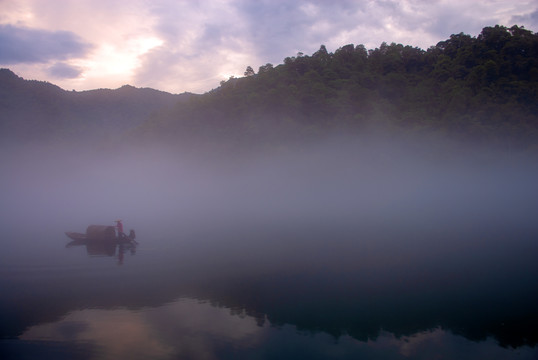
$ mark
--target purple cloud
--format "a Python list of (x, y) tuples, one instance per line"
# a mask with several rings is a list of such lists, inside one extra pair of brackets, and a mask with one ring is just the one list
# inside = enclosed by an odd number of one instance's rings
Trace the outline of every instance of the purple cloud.
[(522, 15), (518, 15), (514, 16), (511, 18), (512, 22), (516, 25), (522, 25), (526, 27), (533, 28), (538, 28), (538, 8), (532, 12), (528, 14)]
[(0, 64), (6, 64), (29, 63), (44, 63), (53, 60), (63, 60), (74, 57), (80, 57), (86, 54), (93, 47), (73, 33), (65, 31), (51, 31), (27, 28), (10, 25), (0, 25)]
[[(27, 73), (33, 71), (42, 78), (53, 74), (63, 86), (117, 86), (118, 77), (125, 76), (121, 83), (153, 87), (174, 92), (190, 91), (202, 92), (218, 86), (220, 81), (232, 75), (242, 76), (247, 64), (255, 69), (267, 63), (281, 64), (287, 56), (295, 56), (299, 51), (309, 55), (317, 51), (322, 43), (331, 52), (347, 44), (362, 44), (368, 49), (379, 47), (382, 42), (393, 42), (426, 48), (446, 39), (452, 34), (463, 32), (476, 37), (485, 26), (502, 25), (506, 26), (521, 25), (535, 32), (538, 25), (538, 7), (527, 0), (515, 0), (508, 2), (453, 0), (449, 2), (437, 0), (295, 0), (228, 0), (222, 1), (132, 0), (128, 5), (122, 0), (97, 1), (87, 0), (76, 1), (77, 5), (56, 7), (39, 0), (28, 0), (33, 17), (40, 19), (40, 29), (31, 28), (32, 21), (17, 18), (20, 14), (3, 9), (7, 15), (0, 17), (12, 25), (0, 25), (0, 65), (19, 66), (26, 77), (37, 77)], [(84, 80), (75, 85), (67, 80), (79, 74), (80, 70), (68, 67), (69, 59), (84, 57), (89, 54)], [(119, 65), (121, 56), (134, 69), (130, 72), (118, 65), (118, 75), (103, 77), (103, 69), (108, 69), (111, 56)], [(147, 38), (158, 39), (159, 45), (143, 50)], [(60, 28), (68, 31), (52, 31)]]
[(48, 68), (48, 73), (52, 76), (56, 78), (63, 79), (71, 79), (76, 78), (82, 73), (82, 69), (78, 67), (69, 65), (65, 63), (59, 62)]

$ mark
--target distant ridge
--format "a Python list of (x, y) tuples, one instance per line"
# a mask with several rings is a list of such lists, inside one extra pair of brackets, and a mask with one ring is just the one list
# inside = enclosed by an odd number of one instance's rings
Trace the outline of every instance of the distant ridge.
[(172, 107), (177, 103), (187, 99), (192, 95), (187, 93), (176, 95), (148, 88), (136, 88), (127, 84), (117, 89), (101, 89), (86, 91), (67, 91), (48, 82), (23, 79), (8, 69), (0, 69), (0, 140), (4, 143), (46, 142), (71, 143), (94, 143), (118, 136), (144, 122), (152, 113)]
[(193, 151), (220, 153), (230, 151), (248, 152), (254, 149), (278, 149), (304, 141), (316, 141), (335, 133), (349, 135), (366, 134), (373, 129), (382, 129), (396, 136), (420, 136), (429, 133), (473, 144), (485, 144), (511, 151), (538, 151), (538, 35), (517, 25), (508, 28), (497, 25), (484, 28), (476, 38), (459, 32), (425, 50), (400, 44), (382, 43), (379, 48), (368, 50), (362, 45), (347, 44), (330, 54), (323, 45), (312, 55), (299, 54), (285, 58), (282, 65), (261, 65), (257, 73), (249, 66), (244, 77), (221, 82), (221, 86), (202, 95), (187, 94), (175, 95), (148, 88), (141, 89), (126, 85), (114, 90), (102, 89), (70, 93), (46, 82), (24, 80), (6, 69), (0, 70), (0, 128), (2, 141), (95, 142), (110, 139), (142, 144), (163, 144)]

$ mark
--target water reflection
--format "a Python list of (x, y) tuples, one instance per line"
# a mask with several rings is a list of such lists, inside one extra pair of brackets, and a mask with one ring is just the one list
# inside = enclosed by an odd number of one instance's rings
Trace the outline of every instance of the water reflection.
[(58, 321), (29, 327), (19, 338), (22, 343), (34, 342), (68, 344), (67, 353), (81, 347), (86, 347), (99, 358), (160, 359), (182, 358), (187, 359), (220, 359), (253, 358), (290, 358), (388, 358), (392, 359), (409, 358), (427, 359), (437, 356), (444, 358), (473, 359), (478, 358), (531, 359), (536, 355), (536, 351), (528, 347), (519, 348), (517, 353), (505, 348), (499, 348), (491, 338), (475, 343), (441, 328), (436, 328), (400, 337), (383, 330), (376, 339), (357, 340), (347, 335), (342, 336), (336, 342), (334, 337), (324, 333), (307, 334), (292, 326), (275, 326), (268, 321), (261, 321), (244, 313), (192, 299), (184, 298), (162, 306), (135, 311), (124, 309), (108, 310), (88, 309), (69, 313)]
[(214, 307), (208, 304), (189, 299), (183, 299), (158, 308), (146, 309), (142, 311), (130, 311), (126, 309), (110, 310), (89, 309), (70, 313), (57, 322), (39, 325), (30, 328), (18, 338), (24, 341), (43, 341), (66, 342), (77, 344), (92, 344), (101, 354), (103, 358), (150, 358), (155, 359), (179, 356), (183, 358), (211, 359), (216, 357), (220, 347), (234, 346), (249, 347), (257, 346), (262, 341), (264, 328), (259, 326), (255, 319), (247, 316), (231, 316), (227, 309)]
[[(278, 228), (259, 226), (213, 227), (174, 237), (156, 234), (122, 267), (115, 266), (108, 257), (136, 249), (117, 244), (99, 249), (94, 243), (72, 244), (62, 252), (56, 233), (48, 243), (52, 250), (40, 253), (40, 259), (30, 264), (27, 250), (33, 248), (21, 244), (24, 265), (0, 266), (0, 287), (5, 289), (0, 304), (2, 338), (19, 339), (0, 343), (1, 347), (12, 346), (16, 354), (36, 348), (45, 353), (61, 346), (63, 353), (82, 349), (98, 358), (139, 356), (149, 358), (231, 358), (238, 354), (246, 358), (280, 357), (276, 349), (289, 353), (291, 358), (349, 357), (353, 355), (376, 358), (423, 357), (443, 352), (452, 354), (449, 358), (465, 358), (466, 354), (488, 353), (493, 357), (510, 358), (523, 354), (529, 358), (538, 355), (536, 326), (538, 291), (535, 281), (538, 271), (535, 260), (536, 245), (533, 237), (522, 232), (490, 233), (480, 230), (481, 237), (472, 232), (466, 235), (421, 233), (415, 228), (407, 231), (393, 222), (392, 226), (400, 236), (367, 230), (366, 226), (348, 229), (318, 226)], [(103, 259), (74, 255), (76, 246), (90, 254), (99, 254)]]
[(117, 256), (119, 266), (123, 264), (126, 253), (130, 253), (131, 256), (136, 254), (137, 243), (133, 242), (124, 243), (124, 242), (93, 241), (81, 240), (73, 240), (66, 245), (66, 248), (74, 247), (79, 246), (85, 246), (88, 256), (106, 256), (113, 257)]

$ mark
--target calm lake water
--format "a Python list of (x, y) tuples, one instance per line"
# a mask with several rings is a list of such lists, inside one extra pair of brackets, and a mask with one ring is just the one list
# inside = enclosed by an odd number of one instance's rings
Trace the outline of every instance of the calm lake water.
[(89, 249), (85, 246), (65, 247), (69, 240), (61, 232), (28, 238), (12, 235), (10, 251), (2, 256), (1, 276), (2, 358), (101, 358), (160, 359), (183, 358), (206, 359), (265, 358), (469, 358), (535, 359), (537, 355), (537, 292), (536, 233), (505, 233), (494, 231), (466, 234), (429, 232), (425, 234), (416, 229), (403, 229), (399, 239), (385, 238), (363, 229), (339, 229), (321, 224), (311, 224), (307, 229), (295, 226), (206, 229), (170, 237), (138, 230), (139, 244), (136, 248)]
[[(2, 176), (3, 197), (0, 266), (0, 355), (1, 359), (348, 359), (478, 359), (538, 359), (538, 197), (536, 173), (504, 168), (482, 172), (422, 171), (428, 167), (403, 168), (389, 174), (379, 167), (364, 173), (340, 166), (320, 174), (306, 166), (276, 171), (247, 170), (225, 178), (194, 170), (171, 174), (161, 169), (162, 178), (150, 178), (134, 171), (127, 187), (116, 176), (82, 173), (18, 183), (22, 170)], [(64, 231), (82, 231), (92, 223), (111, 225), (123, 208), (125, 229), (135, 228), (139, 244), (135, 247), (69, 246)]]

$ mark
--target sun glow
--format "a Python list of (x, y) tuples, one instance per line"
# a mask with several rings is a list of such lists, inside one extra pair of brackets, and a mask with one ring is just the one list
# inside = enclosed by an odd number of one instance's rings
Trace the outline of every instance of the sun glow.
[(99, 79), (112, 87), (124, 85), (126, 80), (133, 77), (137, 68), (141, 65), (141, 57), (149, 51), (155, 48), (163, 45), (163, 41), (155, 37), (142, 37), (129, 40), (120, 45), (109, 43), (104, 43), (97, 47), (91, 56), (86, 59), (80, 61), (79, 65), (85, 69), (79, 80)]
[(131, 52), (133, 56), (138, 56), (142, 55), (155, 48), (163, 45), (164, 41), (156, 37), (140, 37), (127, 42), (127, 45)]
[(140, 57), (152, 49), (162, 45), (163, 41), (154, 37), (150, 37), (148, 38), (140, 38), (129, 40), (122, 45), (105, 44), (100, 47), (93, 58), (95, 66), (94, 69), (101, 71), (108, 74), (132, 74), (135, 68), (140, 65)]

